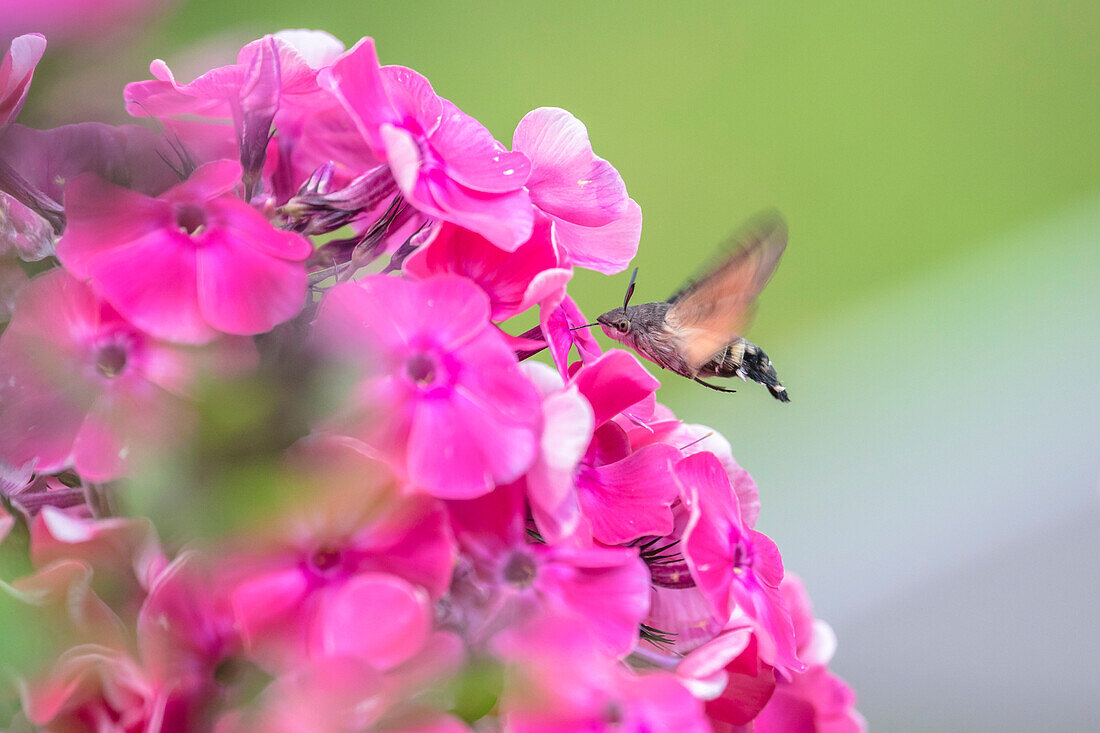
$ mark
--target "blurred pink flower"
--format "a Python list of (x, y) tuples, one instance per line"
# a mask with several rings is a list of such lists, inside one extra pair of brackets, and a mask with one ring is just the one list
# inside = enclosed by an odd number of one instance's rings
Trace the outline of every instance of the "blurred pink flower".
[(506, 151), (479, 122), (436, 94), (426, 78), (406, 67), (379, 65), (372, 38), (364, 38), (339, 60), (318, 75), (319, 83), (337, 96), (376, 158), (388, 164), (406, 200), (426, 215), (454, 223), (478, 233), (502, 249), (513, 251), (531, 236), (533, 213), (524, 185), (531, 167), (523, 153)]
[(512, 733), (550, 733), (554, 731), (582, 731), (596, 733), (619, 731), (674, 731), (686, 733), (712, 733), (703, 714), (702, 703), (687, 691), (674, 674), (659, 671), (635, 673), (601, 652), (584, 627), (566, 619), (546, 618), (513, 628), (494, 639), (494, 651), (508, 663), (504, 692), (499, 703), (503, 729)]
[(742, 523), (736, 498), (725, 470), (717, 457), (710, 453), (698, 453), (681, 460), (676, 467), (676, 474), (686, 490), (683, 499), (691, 514), (682, 541), (684, 555), (694, 581), (708, 601), (718, 620), (730, 620), (738, 610), (754, 622), (762, 646), (761, 657), (770, 664), (787, 671), (798, 672), (805, 667), (797, 658), (791, 619), (778, 589), (783, 577), (783, 565), (776, 545), (763, 534), (747, 528)]
[(23, 709), (30, 723), (50, 731), (156, 731), (183, 730), (177, 720), (175, 727), (166, 719), (168, 692), (145, 672), (136, 661), (117, 649), (89, 644), (71, 648), (62, 654), (48, 674), (22, 685)]
[(489, 321), (490, 308), (487, 296), (467, 279), (446, 274), (413, 283), (385, 275), (371, 275), (360, 281), (335, 286), (326, 296), (315, 324), (315, 335), (326, 352), (362, 374), (350, 430), (378, 451), (414, 485), (442, 498), (469, 498), (489, 492), (495, 484), (515, 481), (529, 468), (535, 457), (540, 419), (538, 392), (524, 377), (511, 350)]
[(41, 32), (53, 41), (61, 40), (66, 41), (97, 42), (122, 27), (171, 4), (174, 0), (38, 0), (32, 3), (21, 0), (0, 0), (0, 40), (15, 34), (33, 31)]
[(649, 575), (636, 550), (629, 548), (581, 548), (532, 543), (527, 540), (525, 513), (521, 494), (516, 486), (501, 486), (489, 495), (472, 500), (447, 502), (451, 523), (461, 547), (474, 564), (490, 598), (483, 628), (475, 633), (493, 632), (539, 613), (574, 617), (591, 631), (601, 648), (620, 658), (626, 656), (637, 645), (640, 623), (649, 606)]
[(40, 275), (24, 288), (17, 302), (15, 316), (0, 339), (0, 459), (18, 467), (30, 463), (38, 473), (56, 472), (71, 466), (88, 481), (103, 481), (124, 474), (130, 452), (137, 447), (149, 448), (165, 438), (169, 430), (178, 435), (186, 425), (181, 399), (191, 382), (205, 367), (224, 373), (249, 363), (254, 355), (251, 344), (226, 338), (203, 351), (175, 346), (155, 340), (122, 318), (111, 306), (97, 299), (89, 287), (59, 268)]
[(513, 137), (513, 150), (527, 154), (532, 169), (526, 184), (533, 203), (552, 223), (554, 241), (567, 255), (568, 263), (609, 274), (622, 272), (637, 253), (641, 230), (641, 209), (628, 195), (622, 178), (611, 164), (594, 154), (584, 124), (564, 109), (544, 107), (529, 112), (518, 124)]
[(204, 343), (220, 333), (253, 334), (264, 332), (299, 313), (305, 300), (307, 277), (303, 262), (313, 252), (310, 243), (298, 235), (273, 228), (262, 215), (231, 194), (240, 176), (240, 165), (224, 160), (203, 165), (192, 177), (156, 198), (115, 186), (88, 174), (71, 181), (64, 200), (68, 226), (56, 249), (63, 264), (78, 277), (90, 279), (92, 288), (138, 327), (157, 337), (187, 343)]
[[(190, 152), (196, 145), (195, 132), (234, 139), (242, 167), (242, 179), (246, 187), (245, 199), (250, 201), (265, 171), (276, 179), (272, 185), (282, 200), (301, 184), (302, 172), (294, 169), (291, 161), (306, 118), (325, 108), (337, 108), (336, 101), (316, 84), (317, 71), (335, 60), (343, 50), (343, 44), (326, 32), (298, 30), (280, 32), (249, 43), (240, 50), (236, 64), (213, 69), (187, 84), (178, 83), (166, 63), (158, 59), (150, 65), (155, 80), (127, 84), (125, 95), (128, 111), (134, 116), (154, 116), (166, 121)], [(232, 121), (232, 130), (208, 124), (205, 130), (169, 120), (188, 116)], [(278, 150), (276, 165), (284, 169), (278, 173), (264, 165), (270, 148)], [(274, 146), (270, 145), (273, 124), (278, 130), (278, 139)], [(199, 154), (200, 161), (210, 158)]]
[(426, 495), (405, 493), (384, 466), (371, 459), (351, 441), (330, 438), (312, 441), (298, 448), (292, 472), (310, 493), (291, 506), (283, 522), (276, 524), (272, 538), (251, 538), (248, 548), (227, 559), (222, 569), (235, 617), (249, 651), (278, 671), (288, 669), (306, 660), (332, 656), (356, 656), (385, 671), (402, 663), (417, 653), (431, 632), (430, 601), (442, 595), (449, 583), (455, 551), (441, 504)]

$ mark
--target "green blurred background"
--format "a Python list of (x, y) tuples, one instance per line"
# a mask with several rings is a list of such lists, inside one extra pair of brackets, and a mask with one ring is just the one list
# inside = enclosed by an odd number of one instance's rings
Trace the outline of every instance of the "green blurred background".
[[(108, 50), (62, 49), (48, 59), (40, 82), (87, 57), (87, 77), (118, 79), (105, 95), (63, 80), (29, 103), (22, 122), (58, 124), (97, 109), (105, 120), (120, 113), (122, 82), (147, 77), (147, 62), (160, 55), (186, 81), (264, 32), (295, 27), (327, 29), (349, 45), (363, 35), (375, 36), (383, 63), (409, 64), (506, 142), (521, 115), (542, 104), (568, 108), (587, 124), (596, 151), (616, 165), (645, 215), (637, 298), (665, 298), (736, 224), (763, 207), (778, 207), (790, 221), (791, 243), (750, 334), (774, 359), (794, 401), (784, 407), (751, 385), (730, 396), (712, 393), (666, 372), (661, 396), (682, 418), (721, 429), (761, 487), (761, 529), (777, 539), (789, 570), (799, 572), (841, 640), (834, 667), (854, 685), (873, 730), (1085, 730), (1100, 716), (1093, 659), (1100, 655), (1095, 609), (1100, 602), (1098, 407), (1100, 232), (1100, 4), (1089, 2), (669, 2), (339, 2), (195, 0), (181, 3), (152, 27), (129, 31)], [(618, 303), (627, 279), (580, 272), (571, 291), (590, 316)]]

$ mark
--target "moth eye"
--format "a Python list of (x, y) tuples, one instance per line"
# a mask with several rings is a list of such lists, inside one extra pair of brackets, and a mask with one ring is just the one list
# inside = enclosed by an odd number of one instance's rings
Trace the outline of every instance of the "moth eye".
[(616, 327), (619, 332), (623, 333), (627, 333), (629, 330), (629, 324), (626, 320), (622, 320), (616, 323)]

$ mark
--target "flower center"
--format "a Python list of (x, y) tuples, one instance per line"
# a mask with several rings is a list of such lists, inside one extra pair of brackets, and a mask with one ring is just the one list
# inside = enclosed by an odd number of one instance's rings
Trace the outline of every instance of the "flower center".
[(503, 573), (504, 580), (511, 585), (521, 588), (529, 587), (535, 578), (537, 567), (533, 558), (525, 553), (517, 552), (510, 557), (504, 568)]
[(127, 351), (121, 346), (117, 344), (109, 344), (100, 348), (96, 355), (96, 369), (103, 376), (109, 379), (113, 379), (120, 375), (125, 368), (127, 361)]
[(323, 574), (330, 572), (340, 564), (341, 560), (341, 553), (339, 549), (328, 546), (324, 546), (315, 551), (310, 560), (310, 562), (314, 569)]
[(206, 216), (204, 210), (199, 206), (192, 204), (182, 204), (177, 207), (176, 212), (176, 222), (180, 229), (189, 235), (194, 235), (206, 224)]
[(429, 355), (424, 353), (416, 353), (411, 356), (408, 361), (406, 367), (409, 377), (415, 382), (421, 385), (429, 385), (435, 380), (437, 371), (437, 365), (435, 359)]

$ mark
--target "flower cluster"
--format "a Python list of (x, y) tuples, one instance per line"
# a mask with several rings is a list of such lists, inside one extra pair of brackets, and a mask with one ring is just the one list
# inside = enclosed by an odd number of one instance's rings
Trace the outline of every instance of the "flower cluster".
[[(713, 430), (681, 421), (656, 400), (657, 381), (628, 351), (602, 351), (566, 288), (576, 268), (621, 273), (637, 252), (642, 216), (615, 168), (594, 153), (584, 125), (564, 109), (538, 108), (519, 120), (509, 150), (411, 68), (381, 65), (369, 37), (349, 49), (324, 32), (284, 31), (247, 44), (234, 62), (182, 84), (159, 59), (149, 79), (125, 87), (127, 109), (150, 125), (78, 124), (38, 131), (14, 123), (46, 43), (36, 34), (15, 39), (0, 66), (0, 271), (9, 321), (0, 336), (0, 552), (30, 561), (25, 574), (2, 585), (51, 641), (52, 656), (19, 670), (22, 717), (50, 731), (730, 731), (859, 731), (863, 726), (849, 690), (827, 667), (835, 641), (768, 537), (754, 529), (759, 509), (757, 487)], [(283, 491), (238, 526), (215, 537), (168, 536), (151, 520), (125, 510), (143, 472), (165, 456), (191, 455), (208, 434), (200, 404), (207, 385), (258, 378), (283, 368), (283, 389), (317, 404), (296, 417), (285, 410), (218, 455), (249, 459), (250, 440), (268, 451)], [(178, 507), (216, 512), (202, 486), (213, 470), (181, 472), (170, 489)], [(537, 309), (539, 326), (518, 336), (507, 321)], [(525, 360), (546, 347), (553, 365)]]

